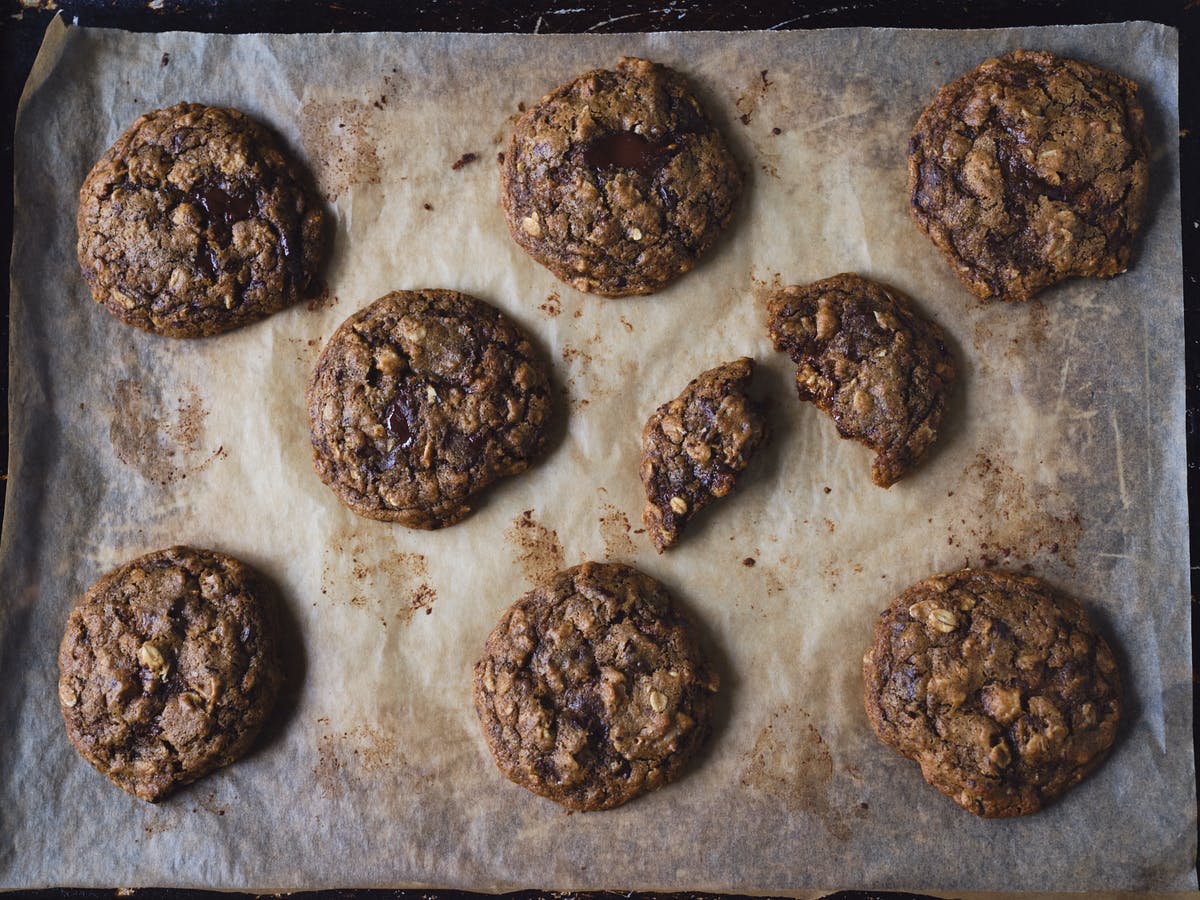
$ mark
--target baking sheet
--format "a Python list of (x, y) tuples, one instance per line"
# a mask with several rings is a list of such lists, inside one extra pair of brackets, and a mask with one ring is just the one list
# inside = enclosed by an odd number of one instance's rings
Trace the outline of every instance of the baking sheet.
[[(691, 889), (783, 894), (848, 887), (939, 889), (1195, 889), (1195, 791), (1192, 746), (1175, 31), (1150, 24), (960, 32), (871, 30), (582, 36), (130, 34), (52, 26), (18, 112), (11, 346), (11, 458), (0, 573), (0, 886), (161, 885), (264, 889), (375, 886)], [(966, 564), (1029, 568), (1084, 599), (1116, 647), (1126, 678), (1129, 714), (1109, 763), (1056, 806), (1020, 821), (978, 821), (923, 784), (916, 767), (875, 742), (862, 712), (860, 662), (878, 611), (911, 581)], [(1023, 307), (976, 302), (907, 219), (904, 154), (911, 123), (939, 86), (987, 57), (1017, 47), (1043, 47), (1109, 66), (1142, 84), (1153, 151), (1150, 218), (1131, 272), (1109, 282), (1074, 281)], [(271, 125), (312, 167), (337, 222), (328, 297), (224, 337), (183, 343), (127, 329), (91, 302), (74, 260), (76, 190), (94, 160), (141, 111), (185, 100), (237, 106)], [(588, 558), (629, 560), (667, 583), (700, 623), (724, 679), (715, 733), (701, 759), (679, 783), (613, 812), (573, 815), (506, 782), (491, 763), (471, 706), (471, 667), (499, 613), (541, 575)], [(430, 286), (462, 289), (498, 305), (526, 327), (552, 364), (562, 394), (560, 435), (543, 464), (491, 491), (467, 521), (430, 534), (356, 518), (316, 479), (311, 466), (302, 388), (321, 344), (344, 317), (389, 290)], [(56, 706), (56, 645), (73, 601), (101, 573), (136, 554), (178, 542), (214, 547), (246, 559), (273, 580), (287, 610), (292, 688), (256, 753), (155, 807), (126, 796), (90, 769), (67, 743)], [(519, 108), (586, 68), (612, 65), (620, 54), (644, 55), (689, 73), (750, 173), (736, 224), (697, 270), (655, 297), (604, 301), (561, 285), (511, 244), (499, 212), (496, 162)], [(917, 472), (886, 492), (869, 484), (869, 451), (837, 438), (830, 420), (796, 402), (787, 360), (772, 351), (764, 324), (766, 292), (851, 269), (905, 289), (947, 330), (962, 375), (935, 452)], [(661, 558), (639, 531), (638, 439), (644, 419), (702, 369), (744, 353), (760, 362), (757, 387), (773, 404), (775, 436), (735, 492)]]

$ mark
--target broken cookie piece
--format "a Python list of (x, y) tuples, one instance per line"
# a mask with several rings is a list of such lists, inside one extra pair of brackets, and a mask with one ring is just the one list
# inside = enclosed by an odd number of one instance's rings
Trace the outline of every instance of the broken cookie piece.
[(769, 302), (769, 329), (777, 351), (787, 352), (796, 365), (799, 396), (832, 416), (842, 438), (853, 438), (876, 452), (871, 479), (880, 487), (889, 488), (919, 462), (933, 443), (955, 375), (955, 364), (945, 345), (942, 328), (915, 312), (911, 299), (899, 291), (849, 272), (807, 285), (783, 287)]
[(641, 477), (647, 498), (642, 517), (648, 534), (659, 554), (674, 544), (688, 520), (715, 499), (727, 495), (759, 446), (767, 439), (768, 429), (762, 407), (745, 393), (755, 365), (752, 359), (741, 358), (706, 371), (691, 382), (677, 398), (658, 408), (643, 427)]

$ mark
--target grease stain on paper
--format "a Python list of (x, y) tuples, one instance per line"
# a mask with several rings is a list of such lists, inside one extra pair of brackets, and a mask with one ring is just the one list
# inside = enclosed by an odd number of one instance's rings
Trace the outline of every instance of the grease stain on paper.
[[(794, 712), (785, 703), (771, 717), (759, 734), (751, 751), (744, 757), (741, 778), (744, 787), (780, 800), (790, 811), (810, 813), (836, 839), (846, 842), (852, 835), (850, 816), (835, 795), (839, 778), (830, 749), (807, 711), (798, 707)], [(861, 817), (866, 811), (860, 805), (854, 815)]]
[(565, 554), (557, 533), (537, 521), (533, 516), (534, 510), (530, 509), (515, 518), (505, 534), (506, 539), (516, 552), (514, 560), (521, 569), (526, 579), (534, 583), (540, 583), (550, 578), (565, 567)]
[(1025, 563), (1037, 557), (1054, 556), (1073, 569), (1076, 564), (1076, 556), (1083, 529), (1080, 514), (1058, 490), (1041, 484), (1029, 484), (1000, 453), (980, 450), (964, 470), (965, 489), (971, 493), (970, 513), (950, 520), (946, 525), (948, 546), (964, 551), (964, 565), (1000, 566)]
[(371, 126), (371, 105), (360, 101), (346, 100), (311, 100), (303, 104), (300, 112), (301, 138), (307, 158), (311, 161), (319, 190), (330, 203), (334, 202), (352, 186), (381, 183), (382, 168), (377, 149), (377, 141)]
[(431, 581), (426, 557), (419, 553), (397, 552), (389, 546), (381, 551), (354, 540), (347, 547), (336, 543), (326, 550), (322, 576), (322, 594), (358, 609), (371, 610), (379, 617), (382, 626), (386, 628), (390, 621), (408, 624), (419, 611), (430, 615), (439, 596)]
[(632, 528), (629, 520), (624, 511), (612, 504), (607, 502), (602, 505), (599, 526), (601, 536), (605, 548), (604, 553), (606, 561), (617, 559), (628, 559), (636, 554), (637, 548), (631, 536)]
[(121, 379), (116, 383), (113, 395), (114, 408), (109, 431), (110, 444), (118, 458), (150, 482), (166, 487), (206, 469), (215, 461), (229, 456), (223, 447), (210, 450), (204, 447), (205, 425), (208, 414), (196, 386), (186, 383), (174, 403), (133, 379)]
[[(318, 761), (312, 773), (323, 796), (338, 798), (349, 792), (360, 792), (373, 789), (380, 777), (401, 769), (407, 765), (406, 757), (399, 748), (397, 738), (374, 725), (358, 725), (344, 731), (327, 731), (319, 737), (317, 743)], [(317, 720), (319, 726), (329, 727), (329, 719), (324, 717)]]

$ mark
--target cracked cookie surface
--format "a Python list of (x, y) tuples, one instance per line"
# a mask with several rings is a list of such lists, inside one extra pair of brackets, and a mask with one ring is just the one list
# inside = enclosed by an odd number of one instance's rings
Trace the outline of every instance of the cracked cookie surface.
[(268, 130), (237, 110), (183, 103), (140, 116), (97, 161), (81, 188), (77, 222), (79, 263), (95, 300), (124, 322), (155, 334), (187, 338), (217, 334), (254, 322), (319, 291), (317, 273), (325, 253), (325, 213), (294, 162), (285, 156)]
[(682, 74), (642, 59), (621, 58), (615, 70), (592, 70), (549, 94), (520, 118), (501, 164), (503, 209), (514, 241), (561, 280), (578, 289), (612, 297), (652, 293), (694, 267), (732, 217), (743, 181), (739, 167)]
[(335, 332), (321, 354), (306, 391), (316, 472), (349, 508), (366, 517), (429, 530), (449, 526), (468, 515), (470, 498), (498, 478), (523, 472), (544, 449), (551, 402), (547, 371), (524, 333), (503, 313), (481, 300), (449, 290), (393, 291), (348, 318)]
[(237, 759), (248, 750), (274, 703), (282, 679), (275, 617), (252, 570), (237, 560), (212, 551), (173, 547), (138, 558), (101, 577), (85, 594), (70, 615), (59, 653), (59, 700), (69, 739), (81, 755), (116, 785), (142, 799), (156, 803), (177, 788)]
[(677, 398), (659, 407), (643, 428), (640, 474), (647, 499), (642, 518), (647, 532), (658, 553), (673, 545), (688, 521), (715, 499), (728, 495), (752, 456), (769, 436), (763, 408), (745, 393), (755, 365), (750, 358), (741, 358), (706, 371), (691, 382)]
[(863, 659), (866, 712), (879, 739), (920, 765), (926, 781), (971, 812), (987, 818), (1032, 814), (1083, 779), (1100, 764), (1114, 740), (1121, 711), (1121, 687), (1115, 660), (1106, 642), (1096, 633), (1080, 604), (1036, 578), (986, 570), (963, 570), (931, 577), (907, 589), (877, 619), (874, 642)]
[(626, 565), (587, 563), (560, 573), (522, 597), (503, 614), (474, 669), (474, 702), (487, 743), (501, 771), (513, 782), (572, 809), (586, 811), (613, 808), (674, 779), (710, 731), (710, 704), (720, 682), (699, 648), (687, 620), (658, 581)]
[(939, 326), (917, 314), (910, 299), (900, 291), (854, 274), (845, 273), (804, 286), (786, 286), (771, 297), (768, 308), (770, 334), (777, 350), (787, 353), (797, 365), (796, 383), (801, 400), (810, 401), (832, 417), (841, 437), (860, 441), (876, 452), (871, 479), (880, 487), (889, 487), (919, 463), (935, 440), (956, 371)]
[(1133, 242), (1143, 218), (1147, 194), (1148, 148), (1136, 84), (1102, 68), (1046, 52), (1019, 50), (986, 62), (942, 89), (920, 117), (910, 141), (908, 154), (910, 211), (917, 224), (941, 250), (963, 282), (975, 295), (1010, 301), (1026, 301), (1041, 290), (1069, 276), (1111, 277), (1127, 270)]

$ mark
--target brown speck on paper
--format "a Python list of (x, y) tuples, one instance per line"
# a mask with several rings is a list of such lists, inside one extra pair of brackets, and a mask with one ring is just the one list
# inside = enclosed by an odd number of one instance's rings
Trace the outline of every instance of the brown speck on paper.
[(762, 69), (753, 78), (750, 85), (742, 91), (735, 102), (739, 115), (739, 119), (743, 125), (749, 125), (753, 116), (773, 83), (768, 78), (768, 69)]
[(792, 710), (784, 704), (779, 711), (773, 713), (756, 740), (753, 748), (744, 760), (741, 778), (742, 786), (782, 802), (790, 811), (812, 815), (838, 840), (847, 841), (853, 834), (846, 813), (833, 792), (836, 777), (834, 763), (830, 750), (809, 714), (803, 709)]
[(311, 312), (319, 310), (331, 308), (339, 303), (340, 299), (337, 295), (332, 293), (327, 286), (321, 289), (320, 293), (308, 300), (305, 307)]
[(301, 137), (306, 156), (312, 165), (319, 190), (331, 203), (353, 186), (380, 183), (382, 172), (371, 121), (371, 105), (356, 101), (313, 100), (304, 104), (300, 111)]
[(374, 609), (385, 628), (389, 618), (406, 625), (420, 611), (430, 614), (438, 596), (431, 582), (426, 558), (422, 553), (398, 552), (389, 547), (381, 551), (366, 546), (364, 542), (351, 539), (346, 543), (336, 542), (326, 551), (322, 575), (322, 593), (336, 602), (344, 602), (357, 609)]
[(318, 788), (324, 796), (339, 797), (348, 794), (374, 790), (377, 780), (406, 765), (406, 758), (399, 748), (395, 737), (372, 725), (358, 725), (348, 730), (327, 732), (319, 737), (317, 746), (318, 762), (313, 771)]
[(555, 290), (547, 296), (545, 302), (539, 305), (539, 308), (546, 316), (551, 318), (556, 317), (562, 313), (560, 294)]
[(222, 446), (212, 451), (203, 446), (207, 413), (196, 387), (189, 384), (174, 403), (134, 379), (121, 379), (116, 384), (113, 394), (114, 407), (109, 432), (110, 442), (118, 458), (149, 481), (165, 487), (207, 468), (216, 460), (229, 456)]
[(536, 584), (547, 580), (565, 567), (563, 548), (556, 532), (544, 526), (533, 518), (533, 510), (525, 510), (521, 515), (517, 516), (505, 534), (506, 539), (516, 550), (515, 562), (519, 565), (526, 579)]
[[(1059, 491), (1042, 484), (1027, 484), (1026, 479), (998, 452), (978, 451), (975, 460), (964, 469), (964, 489), (978, 495), (978, 501), (968, 507), (971, 511), (968, 518), (952, 518), (947, 524), (947, 545), (964, 550), (964, 565), (1001, 566), (1053, 556), (1073, 569), (1082, 529), (1081, 518), (1077, 510), (1070, 508)], [(984, 446), (997, 446), (993, 441)]]
[(457, 171), (474, 162), (478, 159), (478, 154), (473, 152), (465, 152), (451, 166), (452, 170)]
[(604, 503), (599, 521), (600, 533), (604, 543), (606, 560), (627, 559), (636, 553), (636, 546), (631, 537), (631, 527), (629, 519), (623, 511), (611, 503)]

